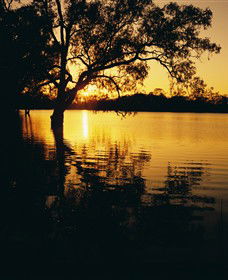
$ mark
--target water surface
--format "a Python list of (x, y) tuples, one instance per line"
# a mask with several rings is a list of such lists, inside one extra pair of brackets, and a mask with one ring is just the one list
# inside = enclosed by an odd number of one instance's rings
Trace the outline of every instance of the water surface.
[[(36, 243), (40, 246), (48, 245), (49, 256), (55, 260), (67, 259), (88, 262), (126, 261), (161, 262), (225, 262), (227, 256), (228, 206), (228, 114), (169, 113), (140, 113), (124, 116), (112, 112), (72, 111), (65, 112), (64, 130), (54, 131), (50, 129), (50, 111), (31, 111), (30, 116), (24, 116), (21, 111), (22, 125), (13, 148), (14, 162), (17, 166), (10, 165), (11, 170), (8, 179), (9, 188), (13, 190), (13, 200), (20, 214), (15, 218), (15, 213), (10, 216), (24, 222), (24, 226), (18, 225), (13, 233), (8, 226), (8, 242)], [(41, 232), (44, 239), (39, 238)], [(24, 203), (23, 208), (19, 202)]]

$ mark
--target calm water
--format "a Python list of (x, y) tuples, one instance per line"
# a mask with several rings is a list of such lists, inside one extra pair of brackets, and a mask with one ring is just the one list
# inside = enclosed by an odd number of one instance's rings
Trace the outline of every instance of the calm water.
[(54, 260), (75, 260), (85, 262), (139, 261), (148, 262), (196, 262), (225, 262), (227, 257), (228, 239), (228, 114), (165, 113), (140, 113), (123, 117), (113, 112), (69, 111), (65, 113), (64, 131), (53, 132), (50, 128), (50, 111), (31, 111), (30, 116), (25, 117), (21, 111), (21, 123), (14, 139), (7, 144), (11, 147), (4, 153), (7, 159), (5, 181), (7, 188), (6, 208), (9, 214), (5, 226), (5, 240), (10, 248), (34, 248), (43, 258), (43, 253)]

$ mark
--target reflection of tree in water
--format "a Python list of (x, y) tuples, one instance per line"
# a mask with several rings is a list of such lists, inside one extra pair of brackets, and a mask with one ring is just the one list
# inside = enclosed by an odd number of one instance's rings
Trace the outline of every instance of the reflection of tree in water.
[(214, 199), (212, 197), (202, 196), (193, 195), (194, 187), (198, 186), (202, 180), (203, 176), (207, 176), (206, 164), (201, 162), (188, 162), (178, 167), (176, 166), (172, 167), (170, 163), (168, 163), (167, 172), (167, 178), (164, 183), (164, 188), (157, 189), (158, 193), (157, 196), (159, 201), (160, 195), (166, 203), (180, 205), (184, 204), (185, 205), (193, 203), (195, 207), (205, 209), (210, 209), (210, 205), (214, 203)]
[[(4, 165), (10, 175), (8, 184), (9, 189), (13, 187), (17, 190), (26, 190), (27, 192), (34, 191), (45, 193), (52, 189), (56, 193), (55, 187), (57, 182), (56, 179), (55, 156), (46, 157), (48, 147), (43, 143), (35, 138), (33, 131), (33, 124), (30, 116), (26, 116), (22, 121), (18, 116), (17, 122), (12, 129), (10, 135), (7, 135), (7, 139), (4, 139), (7, 146), (3, 151), (5, 154), (4, 161), (5, 159)], [(7, 176), (3, 176), (3, 178), (7, 178)]]
[(32, 241), (45, 252), (47, 256), (57, 259), (75, 259), (85, 261), (95, 261), (108, 262), (112, 260), (144, 260), (156, 258), (156, 252), (161, 255), (164, 250), (169, 247), (177, 248), (196, 247), (204, 242), (204, 227), (202, 219), (202, 212), (212, 210), (214, 198), (193, 195), (194, 186), (198, 185), (207, 173), (206, 166), (202, 164), (185, 164), (180, 167), (174, 167), (169, 163), (167, 170), (167, 177), (164, 183), (164, 188), (156, 189), (152, 194), (146, 193), (145, 182), (142, 176), (144, 166), (150, 159), (150, 155), (144, 151), (137, 153), (132, 153), (127, 143), (121, 144), (108, 144), (103, 152), (97, 152), (92, 156), (86, 146), (72, 149), (63, 138), (63, 130), (53, 131), (56, 145), (56, 154), (51, 153), (47, 156), (45, 144), (36, 140), (32, 132), (31, 123), (28, 119), (30, 134), (24, 135), (24, 141), (19, 137), (21, 147), (16, 158), (16, 167), (14, 167), (14, 180), (17, 186), (13, 192), (13, 205), (8, 223), (7, 237), (12, 243), (12, 238), (24, 234), (23, 246), (28, 241), (28, 248)]
[[(63, 174), (59, 176), (63, 185), (64, 178), (69, 177), (65, 184), (64, 192), (57, 194), (58, 197), (49, 205), (49, 212), (51, 215), (53, 223), (53, 231), (52, 235), (55, 241), (60, 239), (64, 244), (68, 244), (70, 248), (68, 252), (71, 255), (80, 254), (83, 259), (87, 258), (89, 254), (95, 254), (97, 259), (107, 256), (111, 257), (112, 253), (116, 256), (120, 244), (124, 239), (123, 230), (131, 223), (133, 223), (134, 209), (140, 205), (140, 197), (144, 190), (144, 180), (142, 176), (143, 165), (150, 160), (150, 156), (146, 153), (142, 152), (136, 155), (130, 153), (126, 144), (122, 146), (121, 144), (109, 145), (106, 151), (102, 154), (99, 152), (92, 157), (85, 146), (75, 151), (63, 140), (62, 135), (59, 131), (54, 131), (59, 172)], [(68, 179), (73, 177), (72, 170), (74, 170), (80, 182), (76, 184)]]
[[(172, 169), (169, 165), (168, 170), (166, 188), (175, 198), (175, 194), (177, 199), (182, 199), (182, 202), (186, 203), (189, 202), (200, 210), (213, 210), (213, 204), (215, 203), (215, 199), (213, 197), (205, 196), (194, 195), (193, 193), (194, 187), (198, 187), (203, 179), (203, 176), (207, 176), (208, 174), (206, 167), (207, 167), (207, 163), (197, 162), (191, 162), (187, 163), (182, 167)], [(179, 191), (177, 190), (179, 186)]]
[(145, 152), (141, 152), (137, 154), (130, 154), (127, 145), (122, 145), (119, 143), (114, 145), (110, 145), (107, 150), (101, 154), (97, 154), (92, 158), (88, 155), (86, 147), (83, 148), (80, 155), (77, 159), (75, 164), (77, 168), (77, 172), (81, 178), (81, 182), (88, 187), (107, 188), (122, 188), (137, 187), (144, 184), (144, 181), (142, 177), (142, 171), (145, 164), (147, 162), (150, 160), (150, 155)]
[[(74, 241), (73, 235), (77, 232), (81, 239), (82, 252), (84, 247), (88, 250), (97, 245), (96, 254), (112, 256), (123, 258), (138, 258), (136, 257), (149, 258), (155, 248), (165, 248), (169, 247), (184, 248), (196, 247), (203, 244), (204, 238), (203, 212), (213, 210), (214, 199), (210, 197), (194, 195), (193, 190), (194, 186), (199, 185), (203, 177), (207, 175), (206, 164), (186, 164), (180, 167), (173, 167), (169, 164), (167, 170), (167, 178), (164, 183), (164, 188), (157, 189), (151, 195), (146, 192), (142, 173), (144, 165), (150, 160), (150, 155), (144, 152), (136, 154), (131, 154), (126, 145), (110, 145), (106, 152), (92, 157), (85, 146), (75, 152), (70, 150), (69, 146), (60, 141), (66, 156), (74, 159), (64, 161), (76, 167), (75, 171), (79, 177), (80, 182), (76, 187), (74, 184), (65, 186), (65, 203), (61, 204), (62, 222), (62, 230), (67, 227), (71, 232), (64, 236)], [(75, 244), (75, 250), (79, 248)]]
[(150, 196), (150, 199), (145, 199), (146, 202), (142, 212), (143, 219), (142, 219), (140, 227), (142, 229), (143, 235), (142, 240), (145, 242), (154, 239), (159, 244), (167, 246), (195, 248), (203, 245), (204, 237), (204, 231), (203, 216), (202, 212), (214, 210), (213, 205), (215, 201), (213, 197), (203, 196), (193, 194), (194, 186), (199, 185), (202, 178), (206, 173), (205, 165), (201, 163), (189, 164), (185, 164), (179, 167), (173, 167), (169, 162), (167, 169), (167, 177), (164, 183), (164, 188), (156, 189), (154, 194)]
[(2, 202), (1, 204), (4, 214), (1, 223), (0, 239), (2, 252), (7, 263), (11, 263), (12, 258), (17, 259), (17, 263), (23, 260), (24, 256), (28, 262), (34, 258), (46, 258), (42, 254), (43, 247), (46, 241), (46, 235), (48, 224), (48, 220), (45, 211), (45, 199), (46, 195), (56, 193), (56, 166), (54, 158), (47, 159), (46, 154), (46, 148), (43, 143), (37, 142), (33, 134), (32, 123), (29, 116), (26, 117), (24, 125), (27, 126), (27, 132), (23, 135), (22, 130), (23, 126), (19, 118), (12, 128), (11, 126), (12, 131), (7, 135), (5, 152), (6, 156), (1, 160), (4, 160), (5, 171), (2, 176), (3, 179), (1, 191), (5, 190), (4, 194), (1, 193)]

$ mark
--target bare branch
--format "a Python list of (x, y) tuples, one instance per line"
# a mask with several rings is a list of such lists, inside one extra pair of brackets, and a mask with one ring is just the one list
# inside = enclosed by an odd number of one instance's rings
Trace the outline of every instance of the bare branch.
[(60, 24), (60, 31), (61, 45), (63, 46), (65, 45), (64, 34), (64, 21), (63, 17), (61, 4), (60, 0), (56, 0), (57, 9), (60, 21), (59, 20)]
[(86, 62), (82, 57), (82, 55), (77, 55), (79, 56), (72, 57), (67, 59), (67, 61), (70, 61), (78, 59), (86, 66), (89, 67), (89, 64), (87, 63)]
[(91, 71), (94, 72), (98, 72), (102, 70), (106, 70), (109, 69), (123, 65), (127, 65), (137, 60), (138, 58), (138, 53), (136, 53), (134, 57), (128, 60), (121, 61), (108, 64), (109, 65), (102, 65), (98, 67), (93, 68)]
[[(55, 26), (51, 25), (49, 30), (51, 35), (53, 39), (56, 44), (56, 45), (60, 46), (60, 44), (56, 37), (54, 33), (54, 27)], [(49, 12), (48, 7), (48, 1), (46, 0), (44, 2), (44, 6), (46, 14), (48, 15)]]
[(116, 82), (113, 77), (105, 75), (97, 75), (93, 77), (93, 79), (102, 78), (104, 78), (109, 80), (115, 85), (118, 95), (118, 97), (120, 97), (120, 93), (121, 89)]
[(138, 60), (142, 61), (155, 60), (159, 62), (162, 66), (166, 68), (166, 69), (169, 73), (171, 77), (174, 77), (174, 75), (170, 69), (169, 68), (167, 64), (157, 57), (153, 57), (145, 58), (138, 57)]

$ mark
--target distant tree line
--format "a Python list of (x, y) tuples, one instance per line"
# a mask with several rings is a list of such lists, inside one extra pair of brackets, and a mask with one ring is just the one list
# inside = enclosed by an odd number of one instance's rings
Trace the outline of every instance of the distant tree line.
[[(143, 111), (166, 112), (164, 111), (177, 112), (228, 112), (228, 97), (220, 95), (216, 96), (212, 99), (205, 97), (193, 98), (190, 96), (175, 95), (168, 97), (162, 93), (158, 94), (152, 92), (148, 94), (138, 93), (131, 95), (127, 95), (123, 96), (113, 99), (107, 97), (99, 98), (99, 96), (92, 96), (83, 101), (79, 99), (77, 102), (72, 104), (69, 108), (70, 109), (107, 110), (122, 111), (128, 111), (132, 112)], [(54, 109), (54, 101), (45, 95), (30, 95), (22, 95), (18, 100), (18, 108), (24, 109), (28, 108), (33, 109)]]
[[(102, 110), (129, 111), (162, 111), (185, 112), (228, 112), (228, 96), (222, 95), (215, 91), (214, 91), (213, 87), (208, 87), (204, 81), (198, 77), (194, 77), (186, 83), (176, 83), (172, 79), (169, 93), (165, 92), (162, 88), (156, 88), (148, 94), (143, 93), (139, 93), (128, 95), (119, 96), (118, 98), (111, 98), (108, 94), (100, 93), (99, 95), (95, 94), (89, 95), (85, 97), (79, 95), (75, 103), (74, 103), (68, 108), (75, 109)], [(18, 96), (17, 108), (46, 109), (54, 109), (54, 100), (51, 95), (39, 93), (40, 92), (31, 92), (26, 94), (22, 94)]]
[(162, 94), (158, 95), (154, 95), (153, 93), (147, 94), (138, 93), (133, 95), (123, 96), (119, 98), (115, 99), (110, 99), (92, 100), (85, 102), (80, 103), (71, 106), (71, 108), (83, 109), (98, 110), (105, 110), (128, 111), (146, 111), (163, 112), (167, 111), (174, 112), (228, 112), (228, 97), (224, 96), (220, 96), (216, 101), (212, 100), (204, 99), (192, 99), (186, 96), (176, 96), (168, 97)]

